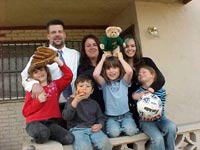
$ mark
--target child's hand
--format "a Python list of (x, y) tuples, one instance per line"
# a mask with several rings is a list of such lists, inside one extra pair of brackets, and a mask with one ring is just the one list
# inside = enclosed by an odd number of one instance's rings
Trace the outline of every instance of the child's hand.
[(59, 60), (59, 57), (57, 56), (55, 57), (54, 57), (53, 61), (56, 62), (60, 61)]
[(44, 91), (43, 87), (38, 83), (34, 83), (32, 87), (32, 97), (35, 98), (39, 96), (39, 94), (43, 93)]
[(94, 124), (91, 128), (91, 129), (93, 132), (97, 132), (102, 129), (102, 125), (100, 124)]
[(60, 66), (62, 66), (64, 62), (61, 60), (60, 59), (57, 55), (56, 57), (54, 57), (53, 61), (55, 62)]
[(78, 91), (76, 91), (76, 93), (72, 96), (74, 97), (72, 102), (73, 104), (72, 105), (75, 109), (79, 102), (81, 102), (83, 100), (84, 100), (88, 98), (86, 94), (82, 92), (83, 93), (78, 93)]
[(147, 91), (143, 91), (139, 93), (134, 92), (132, 95), (132, 97), (134, 100), (138, 100), (144, 95), (150, 92), (146, 90)]
[(42, 92), (42, 93), (38, 95), (38, 98), (41, 103), (45, 102), (47, 97), (47, 96), (45, 92)]
[(142, 117), (141, 119), (144, 121), (154, 121), (161, 118), (162, 116), (162, 114), (160, 114), (150, 119), (148, 118)]
[(78, 103), (83, 100), (84, 100), (84, 96), (82, 95), (80, 95), (76, 94), (73, 100), (74, 101), (78, 102)]
[(123, 55), (122, 52), (118, 52), (117, 55), (118, 53), (118, 58), (119, 60), (123, 59)]
[(152, 121), (159, 119), (162, 117), (162, 114), (160, 114), (158, 115), (153, 118), (152, 117)]
[(102, 56), (102, 57), (103, 62), (106, 58), (112, 56), (108, 53), (104, 53)]

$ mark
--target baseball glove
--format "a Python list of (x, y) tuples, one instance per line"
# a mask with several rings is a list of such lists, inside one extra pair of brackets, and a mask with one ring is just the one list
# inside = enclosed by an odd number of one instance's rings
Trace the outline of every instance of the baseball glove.
[(38, 47), (33, 56), (33, 58), (31, 64), (33, 66), (44, 66), (48, 64), (52, 64), (54, 62), (53, 59), (58, 55), (57, 52), (47, 47), (41, 46), (42, 47)]

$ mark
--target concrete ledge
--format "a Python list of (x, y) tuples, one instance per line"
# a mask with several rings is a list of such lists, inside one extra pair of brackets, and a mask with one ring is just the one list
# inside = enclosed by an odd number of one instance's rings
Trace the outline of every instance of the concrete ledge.
[(35, 150), (64, 150), (63, 147), (63, 145), (55, 141), (51, 141), (51, 140), (43, 144), (37, 144), (33, 142), (32, 143), (29, 139), (29, 141), (25, 141), (22, 146), (23, 149), (21, 150), (28, 150), (28, 147), (31, 145), (35, 146)]
[[(149, 139), (147, 135), (143, 133), (139, 133), (133, 136), (122, 136), (114, 138), (109, 138), (109, 139), (113, 146), (121, 145), (126, 144), (135, 143), (139, 141), (145, 141)], [(72, 145), (65, 145), (67, 146), (63, 146), (64, 150), (73, 150), (73, 149)]]
[[(128, 144), (132, 143), (135, 146), (134, 149), (139, 150), (145, 150), (145, 144), (148, 139), (149, 139), (147, 135), (143, 133), (139, 133), (133, 136), (123, 136), (115, 138), (110, 138), (110, 140), (113, 146)], [(36, 147), (36, 150), (73, 150), (73, 149), (72, 145), (67, 145), (63, 146), (63, 145), (55, 141), (48, 141), (47, 143), (41, 144), (37, 144), (27, 140), (24, 144), (23, 142), (23, 150), (27, 150), (28, 146), (33, 145)], [(200, 129), (200, 122), (192, 122), (194, 123), (189, 123), (178, 125), (178, 131), (177, 135), (180, 135), (188, 132), (188, 133), (192, 131), (199, 131)], [(181, 144), (181, 141), (180, 142)]]
[[(29, 140), (24, 143), (23, 144), (23, 150), (27, 150), (28, 146), (33, 145), (36, 147), (36, 150), (73, 150), (73, 146), (71, 145), (64, 145), (64, 146), (61, 144), (55, 141), (49, 141), (46, 143), (42, 144), (38, 144), (34, 143)], [(133, 136), (123, 136), (114, 138), (110, 138), (110, 140), (113, 146), (125, 144), (134, 143), (140, 141), (148, 140), (148, 136), (143, 133), (139, 133)]]
[(192, 131), (199, 130), (200, 128), (200, 121), (196, 122), (191, 122), (178, 125), (177, 124), (178, 130), (178, 134), (177, 132), (178, 135), (183, 133)]
[(110, 140), (113, 146), (121, 145), (123, 144), (127, 144), (134, 143), (140, 141), (148, 140), (149, 138), (146, 134), (142, 133), (139, 133), (133, 136), (123, 136), (114, 138), (110, 138)]

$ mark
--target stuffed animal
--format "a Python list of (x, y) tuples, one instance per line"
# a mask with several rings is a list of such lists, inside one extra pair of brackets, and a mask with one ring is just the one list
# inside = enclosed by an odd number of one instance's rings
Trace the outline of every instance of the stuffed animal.
[(120, 46), (121, 46), (125, 47), (126, 45), (123, 41), (120, 36), (119, 36), (122, 30), (120, 27), (112, 26), (108, 27), (107, 27), (105, 31), (106, 33), (106, 34), (102, 39), (100, 46), (100, 47), (104, 52), (105, 53), (109, 53), (110, 55), (117, 56), (120, 51)]

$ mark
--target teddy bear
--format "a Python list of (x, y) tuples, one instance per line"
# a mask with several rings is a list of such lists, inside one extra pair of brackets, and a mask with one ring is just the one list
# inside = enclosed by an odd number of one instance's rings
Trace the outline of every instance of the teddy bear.
[(109, 53), (109, 54), (117, 57), (118, 56), (118, 52), (120, 52), (120, 46), (126, 47), (126, 45), (123, 41), (120, 36), (119, 36), (122, 31), (123, 30), (119, 27), (114, 26), (111, 26), (107, 27), (105, 31), (106, 33), (105, 37), (104, 35), (101, 42), (100, 47), (104, 52), (105, 53)]

